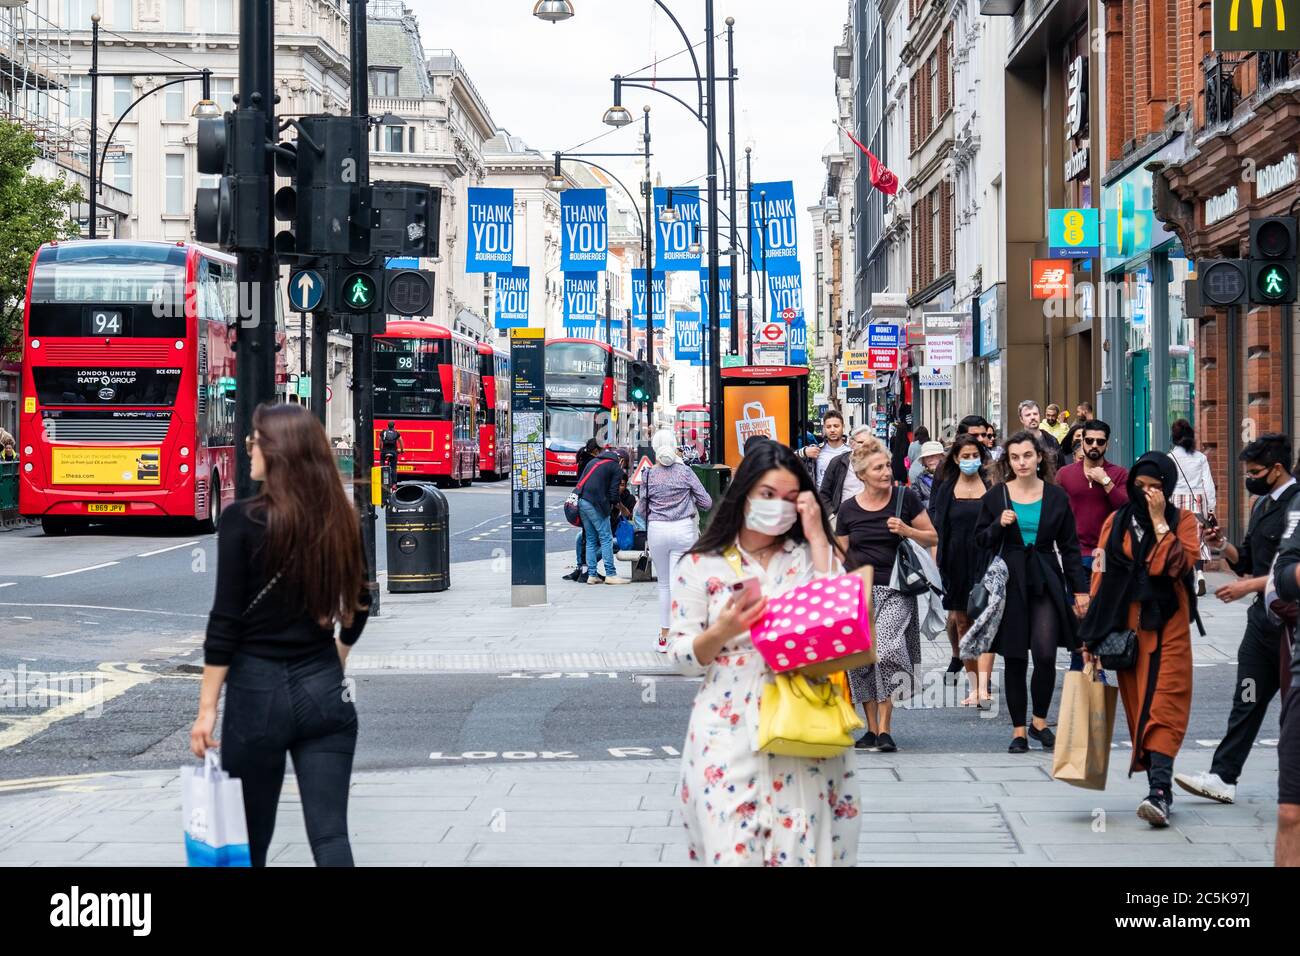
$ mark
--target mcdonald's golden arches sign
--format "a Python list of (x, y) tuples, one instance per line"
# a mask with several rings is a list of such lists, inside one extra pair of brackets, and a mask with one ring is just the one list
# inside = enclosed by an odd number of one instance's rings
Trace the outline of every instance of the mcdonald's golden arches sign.
[(1300, 0), (1213, 0), (1213, 47), (1214, 51), (1300, 50)]

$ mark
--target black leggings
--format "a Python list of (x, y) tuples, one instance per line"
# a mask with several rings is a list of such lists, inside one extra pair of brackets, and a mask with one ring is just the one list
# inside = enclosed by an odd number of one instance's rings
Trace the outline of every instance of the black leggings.
[[(1033, 678), (1030, 682), (1034, 716), (1046, 719), (1056, 682), (1055, 669), (1058, 645), (1059, 620), (1055, 606), (1047, 596), (1040, 596), (1030, 605), (1030, 651), (1034, 664)], [(1028, 701), (1026, 687), (1029, 659), (1006, 657), (1004, 661), (1004, 678), (1006, 705), (1013, 727), (1025, 726)]]
[(252, 866), (264, 867), (272, 838), (288, 753), (292, 755), (308, 837), (317, 866), (353, 866), (348, 834), (347, 803), (358, 728), (355, 707), (343, 686), (343, 671), (333, 644), (312, 657), (290, 661), (271, 660), (238, 653), (229, 668), (221, 744), (222, 768), (242, 781)]

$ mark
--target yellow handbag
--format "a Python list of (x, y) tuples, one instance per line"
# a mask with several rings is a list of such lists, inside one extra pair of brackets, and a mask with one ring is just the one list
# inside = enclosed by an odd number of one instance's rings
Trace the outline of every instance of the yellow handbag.
[(851, 732), (864, 726), (852, 706), (833, 682), (811, 683), (807, 677), (797, 672), (775, 674), (773, 682), (764, 688), (760, 709), (759, 748), (762, 752), (786, 756), (824, 758), (836, 756), (853, 746)]

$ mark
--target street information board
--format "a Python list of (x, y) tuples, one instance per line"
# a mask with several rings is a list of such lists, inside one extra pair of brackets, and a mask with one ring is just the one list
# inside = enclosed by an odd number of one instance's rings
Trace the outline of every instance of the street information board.
[(512, 607), (544, 603), (546, 598), (545, 565), (545, 377), (544, 330), (540, 328), (516, 328), (510, 330), (511, 354), (511, 421), (512, 425), (511, 512), (511, 559)]

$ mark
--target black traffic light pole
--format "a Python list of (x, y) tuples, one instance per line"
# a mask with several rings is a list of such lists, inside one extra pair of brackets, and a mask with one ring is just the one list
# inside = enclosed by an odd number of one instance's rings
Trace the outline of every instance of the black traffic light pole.
[[(260, 403), (273, 401), (275, 385), (277, 264), (274, 252), (274, 218), (267, 215), (255, 248), (239, 248), (236, 269), (239, 322), (236, 343), (236, 419), (241, 429), (235, 440), (237, 498), (251, 497), (255, 489), (243, 436), (252, 436), (254, 411)], [(240, 33), (244, 39), (239, 52), (239, 94), (236, 112), (261, 114), (266, 144), (275, 142), (278, 135), (275, 122), (273, 66), (274, 54), (272, 0), (245, 0), (240, 6)], [(238, 174), (262, 178), (258, 181), (265, 194), (258, 200), (263, 209), (272, 209), (274, 187), (273, 152), (268, 148), (238, 155), (256, 156), (254, 168), (236, 170)]]
[[(377, 580), (376, 535), (377, 516), (372, 500), (371, 476), (374, 462), (373, 403), (373, 341), (369, 331), (352, 335), (354, 439), (353, 478), (354, 501), (359, 513), (367, 568), (367, 584), (370, 595), (370, 614), (378, 616), (380, 608), (380, 591)], [(366, 13), (367, 0), (349, 0), (351, 77), (351, 109), (353, 117), (368, 118), (368, 63)], [(364, 186), (369, 184), (368, 121), (363, 146), (358, 155), (357, 180)]]

